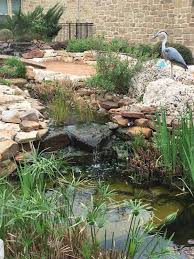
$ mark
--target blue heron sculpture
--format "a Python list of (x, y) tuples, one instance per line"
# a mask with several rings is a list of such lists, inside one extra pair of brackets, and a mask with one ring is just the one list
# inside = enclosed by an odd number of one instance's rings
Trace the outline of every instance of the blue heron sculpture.
[(164, 31), (160, 31), (156, 33), (153, 38), (154, 39), (158, 37), (162, 40), (162, 54), (165, 60), (169, 60), (171, 64), (171, 77), (173, 80), (173, 65), (176, 65), (185, 69), (186, 71), (188, 68), (188, 67), (182, 56), (175, 48), (171, 47), (166, 47), (167, 39), (168, 34)]

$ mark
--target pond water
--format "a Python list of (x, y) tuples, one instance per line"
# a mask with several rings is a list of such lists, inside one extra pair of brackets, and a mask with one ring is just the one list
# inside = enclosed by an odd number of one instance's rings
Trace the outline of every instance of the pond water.
[[(186, 197), (182, 196), (180, 191), (171, 190), (167, 187), (163, 186), (157, 186), (144, 189), (144, 188), (137, 187), (130, 183), (123, 178), (115, 176), (115, 172), (111, 176), (111, 168), (110, 164), (94, 164), (81, 170), (85, 170), (90, 180), (91, 186), (95, 186), (99, 178), (104, 179), (104, 182), (109, 185), (111, 190), (115, 190), (115, 195), (111, 198), (118, 204), (122, 204), (126, 200), (135, 199), (142, 200), (146, 204), (150, 204), (152, 208), (152, 212), (154, 215), (154, 222), (158, 227), (163, 223), (165, 218), (170, 214), (178, 211), (179, 215), (189, 206), (190, 202)], [(111, 238), (114, 232), (115, 245), (120, 249), (126, 240), (129, 225), (128, 216), (129, 210), (122, 206), (112, 206), (110, 203), (110, 209), (107, 216), (105, 227), (99, 233), (100, 240), (104, 240), (104, 234), (106, 229), (106, 235), (108, 240), (106, 245), (111, 243)], [(193, 220), (191, 220), (182, 228), (181, 226), (182, 222), (170, 225), (169, 232), (169, 236), (175, 232), (173, 239), (173, 242), (177, 245), (186, 245), (188, 240), (194, 238), (194, 228), (190, 229), (190, 225)], [(95, 191), (94, 187), (89, 187), (87, 184), (82, 191), (81, 190), (77, 196), (75, 206), (78, 214), (79, 214), (81, 205), (89, 202), (92, 195)], [(149, 213), (144, 215), (145, 220), (149, 220)], [(106, 168), (106, 175), (104, 169)], [(189, 230), (185, 232), (186, 228)]]

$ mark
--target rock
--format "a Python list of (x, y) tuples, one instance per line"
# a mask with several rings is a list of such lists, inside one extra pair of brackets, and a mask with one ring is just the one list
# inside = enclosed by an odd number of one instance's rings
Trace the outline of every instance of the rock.
[(1, 130), (0, 128), (0, 141), (11, 139), (10, 140), (12, 139), (13, 140), (17, 132), (16, 130), (10, 129), (11, 130), (7, 129)]
[(123, 140), (130, 140), (131, 139), (131, 135), (130, 137), (128, 133), (127, 135), (127, 129), (125, 128), (119, 128), (115, 131), (117, 132), (115, 133), (117, 137)]
[(20, 117), (20, 115), (18, 111), (16, 110), (5, 110), (7, 111), (3, 111), (2, 114), (2, 120), (3, 122), (14, 123), (19, 123), (21, 122)]
[(11, 158), (12, 158), (18, 153), (19, 149), (18, 144), (12, 140), (4, 140), (0, 142), (0, 151), (1, 159), (4, 160)]
[(83, 57), (84, 61), (96, 61), (97, 54), (96, 51), (85, 51)]
[(125, 99), (120, 99), (118, 103), (119, 107), (125, 106), (129, 106), (132, 102), (131, 98), (123, 98)]
[[(166, 67), (162, 69), (157, 66), (155, 60), (150, 61), (146, 62), (143, 65), (143, 69), (138, 73), (136, 73), (132, 80), (134, 86), (134, 91), (132, 92), (133, 96), (137, 98), (137, 99), (141, 96), (143, 96), (146, 91), (147, 86), (152, 82), (155, 81), (169, 79), (170, 75), (170, 64)], [(180, 67), (176, 66), (174, 66), (173, 71), (176, 77), (176, 81), (178, 81), (183, 84), (188, 85), (193, 85), (194, 83), (194, 78), (189, 70), (185, 71)]]
[(115, 123), (116, 123), (121, 126), (128, 126), (129, 121), (127, 120), (129, 119), (124, 118), (120, 115), (116, 115), (112, 117), (112, 121)]
[(142, 136), (143, 134), (145, 138), (149, 139), (152, 135), (152, 130), (149, 128), (147, 128), (135, 126), (134, 127), (130, 127), (127, 132), (128, 135), (132, 137), (134, 137), (142, 134)]
[(17, 162), (21, 162), (25, 161), (25, 160), (30, 158), (32, 156), (32, 152), (22, 152), (18, 153), (15, 157), (15, 161)]
[(156, 81), (152, 82), (147, 86), (146, 91), (143, 98), (143, 103), (148, 106), (154, 105), (155, 106), (159, 108), (163, 107), (167, 110), (167, 114), (169, 114), (174, 117), (178, 115), (181, 115), (187, 112), (189, 106), (193, 110), (194, 89), (193, 85), (186, 85), (168, 78), (165, 79), (160, 79)]
[(70, 139), (71, 139), (72, 143), (73, 144), (81, 149), (88, 151), (92, 151), (97, 149), (99, 150), (103, 148), (107, 143), (110, 139), (111, 135), (112, 134), (107, 125), (102, 125), (93, 123), (93, 124), (88, 125), (76, 126), (67, 126), (66, 129)]
[(3, 131), (9, 130), (13, 130), (17, 132), (21, 130), (20, 129), (19, 124), (7, 123), (0, 121), (0, 130), (5, 130)]
[(56, 131), (53, 131), (49, 132), (49, 133), (41, 142), (41, 149), (43, 150), (52, 151), (56, 151), (62, 149), (66, 147), (70, 144), (70, 140), (68, 135), (67, 132), (60, 130)]
[(109, 122), (107, 124), (110, 130), (113, 130), (118, 129), (119, 125), (117, 123)]
[(154, 125), (153, 122), (148, 119), (140, 118), (142, 119), (136, 119), (134, 123), (135, 126), (143, 127), (147, 128), (145, 127), (149, 128), (154, 129)]
[(47, 136), (48, 130), (47, 128), (44, 129), (39, 129), (38, 131), (37, 138), (39, 139), (43, 139), (41, 138), (45, 137), (46, 134)]
[(53, 49), (45, 49), (44, 54), (44, 58), (56, 57), (57, 56), (57, 52)]
[(121, 115), (121, 114), (124, 110), (122, 107), (120, 108), (115, 109), (111, 109), (108, 111), (110, 114), (114, 114)]
[(11, 104), (15, 103), (19, 103), (24, 100), (24, 97), (22, 96), (12, 95), (4, 94), (0, 93), (0, 105), (3, 105), (13, 103)]
[(2, 239), (0, 239), (0, 259), (4, 259), (4, 243)]
[(26, 69), (27, 70), (26, 73), (26, 78), (30, 80), (34, 80), (35, 78), (35, 74), (33, 70), (33, 67), (29, 66), (27, 66)]
[(38, 130), (39, 128), (39, 123), (35, 121), (22, 120), (22, 122), (20, 124), (21, 131), (22, 130), (25, 132), (29, 132), (34, 130)]
[(12, 84), (22, 88), (23, 87), (27, 84), (27, 80), (22, 78), (16, 78), (12, 79), (9, 79), (9, 80), (11, 83)]
[(41, 58), (43, 58), (44, 54), (44, 52), (38, 49), (34, 49), (26, 53), (22, 54), (22, 57), (26, 59)]
[(141, 112), (137, 112), (123, 111), (121, 114), (123, 117), (131, 119), (135, 119), (144, 118), (144, 114)]
[(36, 131), (32, 131), (30, 132), (18, 132), (15, 137), (15, 141), (19, 143), (26, 143), (35, 141), (37, 138), (37, 136), (38, 132)]
[[(9, 159), (8, 160), (2, 161), (0, 164), (0, 176), (4, 176), (7, 175), (5, 176), (12, 174), (17, 168), (17, 166), (15, 162)], [(0, 259), (1, 257), (1, 250), (0, 252)]]
[(34, 110), (32, 109), (21, 113), (20, 116), (20, 118), (23, 122), (23, 120), (27, 121), (26, 120), (37, 122), (39, 121), (39, 117), (37, 112)]
[(101, 107), (107, 110), (114, 109), (119, 107), (117, 102), (109, 101), (100, 101), (99, 104)]
[(144, 113), (145, 114), (153, 114), (153, 116), (156, 112), (157, 114), (157, 108), (155, 107), (143, 106), (142, 108), (141, 106), (140, 112)]
[(47, 129), (47, 123), (44, 121), (40, 121), (39, 124), (39, 128), (42, 129)]

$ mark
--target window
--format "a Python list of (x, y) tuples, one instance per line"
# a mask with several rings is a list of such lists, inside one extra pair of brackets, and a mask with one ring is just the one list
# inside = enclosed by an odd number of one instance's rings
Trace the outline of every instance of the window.
[(7, 0), (0, 0), (0, 15), (7, 15), (8, 13), (8, 5)]
[(12, 0), (11, 3), (12, 9), (12, 13), (15, 13), (20, 11), (21, 5), (21, 0)]
[(11, 15), (17, 12), (19, 12), (19, 11), (21, 7), (21, 0), (0, 0), (0, 16), (1, 16)]

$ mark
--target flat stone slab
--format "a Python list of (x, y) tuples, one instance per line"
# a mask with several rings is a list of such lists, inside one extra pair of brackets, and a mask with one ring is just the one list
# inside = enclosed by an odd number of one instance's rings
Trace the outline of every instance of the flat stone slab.
[(108, 126), (109, 125), (105, 125), (95, 124), (94, 123), (89, 125), (68, 126), (67, 125), (66, 130), (72, 143), (79, 148), (84, 150), (91, 151), (97, 149), (102, 149), (103, 145), (104, 147), (110, 139), (112, 133)]
[(19, 147), (17, 143), (10, 139), (11, 140), (4, 140), (0, 142), (0, 160), (3, 159), (1, 160), (5, 160), (11, 158), (12, 158), (18, 153), (19, 149)]

